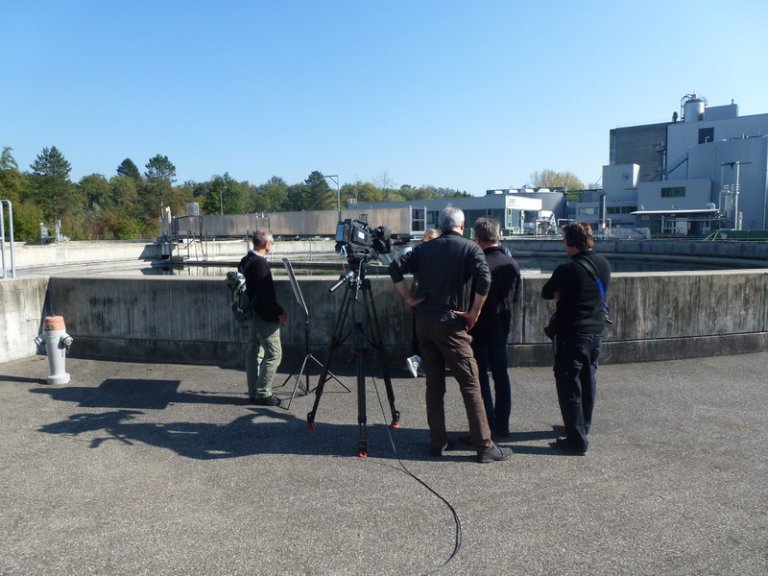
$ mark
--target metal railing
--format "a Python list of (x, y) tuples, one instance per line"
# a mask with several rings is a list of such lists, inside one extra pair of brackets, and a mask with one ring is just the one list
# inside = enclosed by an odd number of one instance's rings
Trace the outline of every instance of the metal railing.
[(13, 214), (12, 203), (8, 200), (0, 200), (0, 252), (2, 255), (0, 267), (0, 279), (6, 277), (6, 267), (5, 228), (3, 208), (3, 204), (8, 204), (8, 209), (9, 234), (10, 246), (10, 260), (11, 278), (16, 278), (15, 266), (14, 243)]

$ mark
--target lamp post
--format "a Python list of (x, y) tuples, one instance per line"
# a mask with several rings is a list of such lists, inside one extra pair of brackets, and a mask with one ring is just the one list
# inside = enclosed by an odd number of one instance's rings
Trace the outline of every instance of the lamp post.
[(341, 221), (340, 195), (339, 178), (337, 174), (331, 175), (324, 175), (322, 176), (326, 179), (329, 179), (336, 184), (337, 192), (337, 203), (338, 221)]

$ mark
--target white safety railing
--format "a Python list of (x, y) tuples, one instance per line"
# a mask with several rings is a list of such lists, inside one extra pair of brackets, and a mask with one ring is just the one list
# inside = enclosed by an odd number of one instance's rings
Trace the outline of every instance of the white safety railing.
[(0, 200), (0, 252), (2, 256), (0, 267), (0, 279), (5, 278), (7, 274), (6, 271), (6, 248), (4, 215), (3, 208), (3, 204), (7, 204), (8, 208), (9, 235), (10, 245), (10, 262), (11, 278), (16, 278), (15, 267), (14, 242), (13, 215), (12, 203), (8, 200)]

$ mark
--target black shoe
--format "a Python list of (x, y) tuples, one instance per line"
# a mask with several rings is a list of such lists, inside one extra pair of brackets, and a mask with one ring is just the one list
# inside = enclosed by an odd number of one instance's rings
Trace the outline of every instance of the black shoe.
[(269, 396), (256, 398), (252, 400), (252, 403), (256, 405), (277, 407), (281, 405), (281, 400), (272, 395)]
[(495, 446), (489, 450), (478, 455), (477, 460), (479, 463), (484, 464), (499, 461), (503, 461), (509, 458), (512, 454), (512, 450), (507, 447), (501, 447)]
[(443, 457), (444, 452), (452, 450), (456, 447), (453, 441), (449, 439), (445, 442), (443, 446), (434, 446), (430, 445), (429, 450), (430, 456), (435, 457)]
[(560, 437), (549, 445), (553, 447), (567, 453), (580, 456), (585, 456), (587, 452), (586, 448), (582, 448), (577, 446), (573, 443), (566, 437)]

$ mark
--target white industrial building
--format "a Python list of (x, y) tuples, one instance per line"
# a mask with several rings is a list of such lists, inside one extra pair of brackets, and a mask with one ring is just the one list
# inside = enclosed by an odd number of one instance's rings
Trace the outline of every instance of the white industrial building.
[(747, 230), (768, 230), (768, 114), (739, 117), (736, 103), (707, 108), (706, 100), (690, 93), (681, 99), (680, 114), (674, 112), (671, 122), (659, 124), (613, 129), (610, 135), (610, 164), (603, 168), (603, 191), (568, 204), (569, 217), (606, 225), (614, 233), (623, 227), (647, 228), (654, 234), (677, 235), (703, 235), (714, 229)]
[[(475, 197), (432, 199), (413, 201), (366, 203), (355, 204), (349, 207), (364, 212), (371, 211), (374, 216), (369, 215), (369, 221), (374, 224), (375, 210), (389, 209), (406, 206), (410, 208), (410, 218), (411, 224), (409, 232), (413, 237), (420, 237), (425, 228), (437, 228), (438, 213), (449, 204), (463, 210), (466, 220), (470, 224), (480, 217), (493, 218), (500, 223), (503, 236), (526, 234), (526, 222), (535, 222), (542, 212), (542, 199), (531, 195), (513, 195), (500, 192), (490, 193), (482, 197)], [(468, 224), (466, 234), (470, 233)]]

